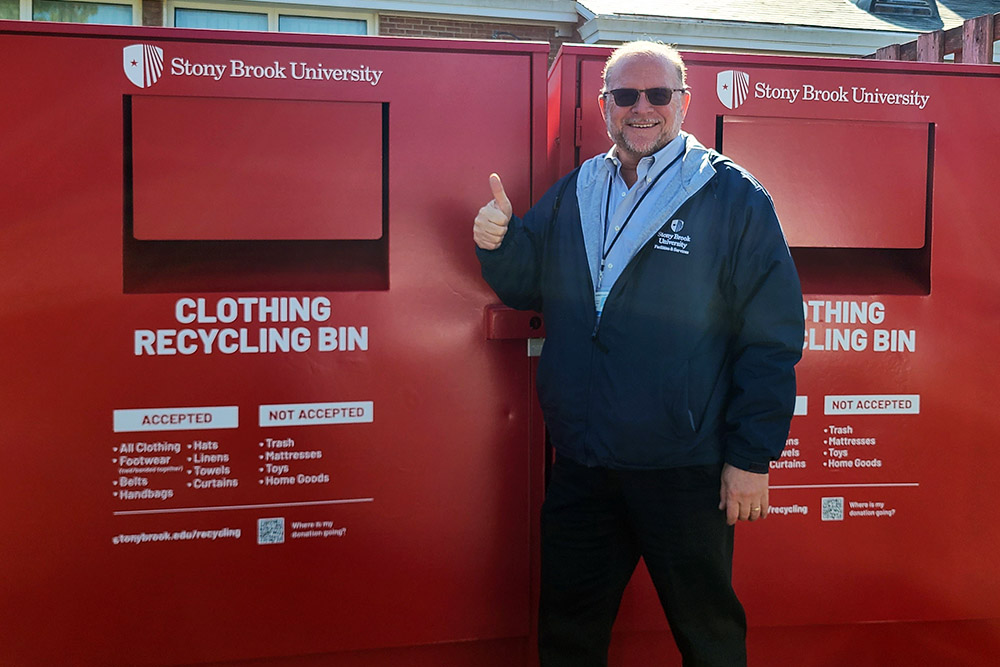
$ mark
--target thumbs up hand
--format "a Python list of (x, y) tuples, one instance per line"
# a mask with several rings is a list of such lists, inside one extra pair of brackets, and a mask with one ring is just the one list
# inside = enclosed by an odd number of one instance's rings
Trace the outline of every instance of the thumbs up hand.
[(505, 192), (500, 177), (493, 172), (489, 178), (493, 199), (481, 208), (474, 221), (473, 235), (476, 245), (485, 250), (493, 250), (499, 247), (506, 233), (512, 213), (512, 206)]

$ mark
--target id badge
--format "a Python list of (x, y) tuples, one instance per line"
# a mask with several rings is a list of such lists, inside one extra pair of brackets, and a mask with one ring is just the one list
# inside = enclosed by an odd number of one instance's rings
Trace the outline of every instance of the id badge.
[(595, 292), (595, 307), (598, 318), (602, 313), (604, 305), (607, 299), (610, 290), (600, 290)]

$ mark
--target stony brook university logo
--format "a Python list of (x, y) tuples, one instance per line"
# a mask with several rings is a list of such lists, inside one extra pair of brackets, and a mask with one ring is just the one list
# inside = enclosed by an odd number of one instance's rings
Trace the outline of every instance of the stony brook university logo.
[(679, 219), (675, 219), (671, 221), (670, 226), (671, 230), (676, 233), (680, 232), (683, 228), (685, 224), (683, 220)]
[(726, 108), (731, 109), (737, 109), (746, 99), (749, 92), (749, 74), (738, 70), (726, 70), (718, 73), (717, 78), (717, 94), (719, 99)]
[(159, 79), (163, 70), (163, 52), (162, 48), (147, 44), (134, 44), (123, 48), (123, 64), (124, 72), (131, 83), (140, 88), (146, 88), (156, 83)]

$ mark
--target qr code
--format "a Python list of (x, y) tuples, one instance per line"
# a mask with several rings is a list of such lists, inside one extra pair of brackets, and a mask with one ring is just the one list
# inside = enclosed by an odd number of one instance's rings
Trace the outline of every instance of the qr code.
[(257, 544), (280, 544), (284, 542), (285, 534), (285, 524), (283, 516), (276, 518), (262, 518), (258, 519)]
[(844, 519), (844, 497), (822, 497), (821, 518), (824, 521), (839, 521)]

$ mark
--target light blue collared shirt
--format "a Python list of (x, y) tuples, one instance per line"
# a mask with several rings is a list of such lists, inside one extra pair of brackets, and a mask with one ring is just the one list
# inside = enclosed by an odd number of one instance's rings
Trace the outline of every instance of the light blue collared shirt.
[[(642, 157), (637, 166), (637, 179), (630, 189), (621, 175), (621, 164), (614, 147), (604, 156), (604, 168), (606, 175), (602, 192), (601, 231), (603, 238), (603, 251), (606, 255), (603, 270), (599, 272), (595, 290), (595, 301), (599, 314), (603, 307), (603, 302), (616, 280), (643, 243), (643, 237), (648, 231), (642, 221), (649, 218), (660, 193), (677, 186), (675, 182), (681, 170), (681, 160), (677, 159), (685, 149), (685, 139), (680, 135), (651, 156)], [(605, 206), (608, 211), (605, 220)]]

